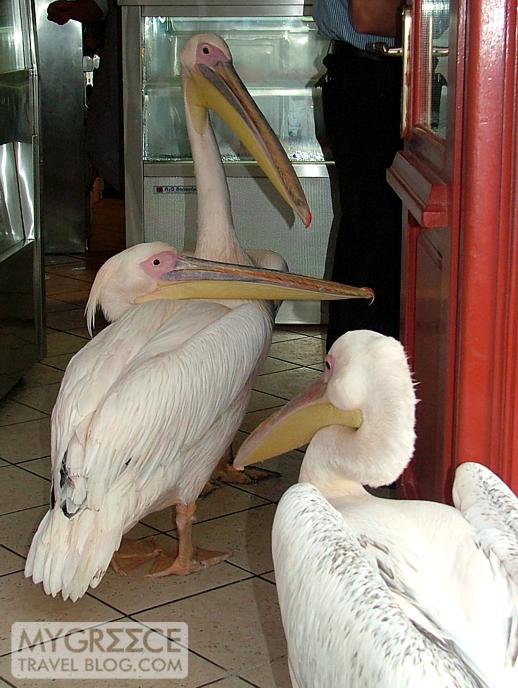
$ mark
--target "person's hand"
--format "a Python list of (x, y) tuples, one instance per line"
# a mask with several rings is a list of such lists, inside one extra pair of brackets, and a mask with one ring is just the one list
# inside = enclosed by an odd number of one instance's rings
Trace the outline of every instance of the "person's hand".
[(103, 19), (103, 14), (101, 10), (94, 0), (75, 0), (71, 1), (65, 0), (56, 0), (47, 6), (47, 19), (59, 25), (64, 25), (70, 20), (75, 20), (84, 23), (94, 23)]
[(71, 6), (75, 3), (64, 0), (56, 0), (48, 5), (47, 10), (47, 19), (61, 25), (66, 24), (72, 17), (72, 10)]

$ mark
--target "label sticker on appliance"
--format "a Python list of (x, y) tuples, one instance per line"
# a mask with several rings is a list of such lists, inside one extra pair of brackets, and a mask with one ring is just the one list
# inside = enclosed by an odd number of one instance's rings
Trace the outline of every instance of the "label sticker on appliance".
[(195, 185), (156, 185), (152, 188), (155, 194), (195, 194), (197, 190)]

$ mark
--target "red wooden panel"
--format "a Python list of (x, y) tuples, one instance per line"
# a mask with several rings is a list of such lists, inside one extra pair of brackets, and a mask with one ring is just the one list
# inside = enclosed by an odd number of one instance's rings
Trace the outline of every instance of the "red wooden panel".
[(458, 344), (456, 462), (472, 459), (482, 461), (498, 473), (517, 491), (518, 434), (516, 430), (517, 310), (517, 209), (517, 77), (516, 73), (517, 41), (516, 8), (512, 0), (483, 0), (470, 6), (470, 56), (466, 63), (465, 128), (462, 187), (460, 288)]

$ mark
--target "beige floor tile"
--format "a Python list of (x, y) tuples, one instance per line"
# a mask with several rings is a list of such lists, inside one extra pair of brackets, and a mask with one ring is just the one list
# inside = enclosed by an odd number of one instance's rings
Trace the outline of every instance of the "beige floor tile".
[(271, 530), (275, 509), (275, 505), (268, 505), (194, 525), (193, 533), (196, 543), (203, 547), (219, 550), (232, 550), (228, 561), (236, 564), (253, 573), (261, 573), (273, 570), (273, 564), (271, 556)]
[(44, 261), (45, 267), (50, 266), (51, 270), (52, 270), (54, 266), (73, 264), (86, 260), (82, 254), (49, 254), (44, 256)]
[(302, 337), (295, 340), (274, 342), (270, 347), (269, 356), (281, 359), (301, 365), (309, 365), (321, 362), (325, 357), (325, 353), (324, 342), (318, 338), (306, 337)]
[(92, 339), (88, 330), (85, 326), (81, 328), (76, 328), (68, 330), (67, 331), (68, 333), (82, 338), (88, 340)]
[(290, 369), (296, 367), (296, 364), (291, 363), (287, 361), (282, 361), (282, 360), (270, 357), (266, 357), (263, 367), (258, 375), (263, 375), (271, 373)]
[(207, 685), (206, 688), (251, 688), (249, 683), (244, 681), (237, 677), (228, 677)]
[(15, 390), (42, 385), (46, 385), (58, 382), (60, 382), (63, 376), (62, 372), (53, 367), (37, 363), (28, 370), (18, 384)]
[(47, 357), (57, 356), (68, 353), (74, 353), (80, 350), (85, 344), (85, 340), (81, 338), (62, 332), (47, 330), (46, 338), (47, 340)]
[(48, 296), (56, 298), (60, 298), (62, 294), (66, 294), (80, 290), (88, 289), (88, 286), (82, 281), (61, 275), (51, 274), (47, 274), (45, 277), (45, 291)]
[[(126, 614), (131, 614), (176, 600), (194, 595), (225, 585), (236, 582), (248, 577), (247, 573), (225, 562), (188, 576), (172, 576), (160, 578), (150, 578), (144, 577), (151, 567), (149, 563), (130, 573), (125, 577), (118, 576), (113, 570), (108, 570), (100, 584), (91, 594), (102, 601), (122, 611)], [(166, 535), (159, 535), (154, 538), (157, 545), (167, 551), (172, 551), (177, 541)]]
[(264, 578), (270, 582), (275, 584), (276, 583), (275, 576), (275, 572), (273, 571), (271, 571), (261, 575), (263, 576), (260, 577)]
[(296, 396), (306, 389), (310, 384), (320, 377), (319, 371), (306, 368), (299, 368), (291, 370), (265, 375), (257, 378), (254, 383), (254, 389), (267, 393), (281, 397), (288, 400)]
[(50, 356), (45, 359), (41, 362), (50, 367), (52, 367), (61, 371), (65, 371), (66, 368), (71, 359), (75, 355), (75, 351), (71, 353), (63, 354), (56, 356)]
[(322, 362), (323, 363), (314, 364), (308, 367), (315, 370), (322, 371), (324, 370), (324, 363)]
[(25, 560), (21, 557), (0, 546), (0, 576), (14, 572), (19, 571), (23, 569), (25, 565)]
[(46, 414), (50, 414), (55, 403), (61, 383), (57, 382), (50, 384), (14, 390), (11, 394), (11, 398), (30, 407)]
[(9, 514), (0, 516), (0, 543), (12, 550), (25, 557), (27, 556), (33, 536), (42, 518), (48, 510), (48, 506), (40, 506)]
[(327, 327), (323, 325), (295, 325), (293, 326), (288, 326), (288, 330), (292, 331), (300, 335), (309, 336), (319, 338), (326, 338)]
[(41, 505), (48, 501), (49, 491), (49, 485), (48, 481), (13, 466), (2, 468), (2, 479), (0, 482), (0, 514), (4, 514), (23, 509)]
[[(208, 495), (198, 500), (196, 512), (196, 522), (202, 522), (206, 520), (241, 511), (266, 503), (266, 501), (256, 496), (233, 487), (229, 485), (221, 485)], [(147, 524), (162, 531), (169, 531), (174, 527), (173, 512), (171, 507), (149, 515), (142, 522)]]
[(294, 340), (304, 336), (292, 331), (286, 330), (281, 327), (276, 327), (272, 334), (272, 342), (279, 342), (281, 341)]
[(64, 312), (60, 312), (48, 313), (46, 321), (47, 327), (54, 329), (54, 330), (65, 331), (75, 328), (84, 327), (86, 322), (84, 309), (80, 308), (73, 308)]
[[(11, 672), (11, 655), (0, 657), (0, 672), (7, 680), (18, 688), (159, 688), (163, 687), (186, 688), (197, 688), (210, 684), (225, 674), (224, 670), (190, 652), (188, 662), (188, 678), (168, 681), (154, 679), (140, 680), (122, 679), (114, 681), (113, 679), (87, 679), (61, 680), (55, 679), (51, 680), (13, 679)], [(0, 688), (3, 687), (0, 679)]]
[(21, 467), (30, 472), (40, 476), (49, 480), (51, 479), (51, 461), (50, 457), (43, 457), (45, 458), (35, 459), (25, 462), (21, 462), (16, 465)]
[(47, 315), (51, 313), (60, 312), (65, 312), (71, 309), (77, 308), (76, 304), (67, 303), (51, 297), (47, 296), (46, 301), (46, 309)]
[(17, 462), (35, 458), (41, 458), (50, 454), (50, 417), (45, 417), (41, 419), (30, 421), (9, 426), (0, 427), (0, 456), (9, 461)]
[(44, 594), (41, 585), (36, 585), (24, 577), (22, 573), (15, 573), (0, 578), (0, 606), (2, 610), (0, 617), (0, 655), (10, 651), (10, 627), (16, 621), (108, 621), (122, 616), (102, 603), (87, 595), (75, 603), (62, 601), (61, 597), (53, 598)]
[(65, 265), (54, 266), (48, 265), (46, 268), (45, 272), (50, 275), (59, 275), (86, 282), (91, 284), (97, 272), (97, 269), (88, 265), (84, 262), (76, 262)]
[(89, 290), (86, 284), (82, 283), (78, 281), (77, 284), (81, 284), (85, 288), (80, 288), (66, 292), (61, 292), (54, 295), (53, 296), (54, 299), (67, 303), (76, 307), (85, 307), (89, 296)]
[(12, 400), (17, 396), (15, 392), (11, 392), (9, 398), (0, 402), (0, 426), (6, 426), (21, 423), (28, 421), (44, 418), (44, 414), (34, 409)]
[(2, 459), (0, 459), (0, 467), (6, 466), (10, 465), (10, 464)]
[[(284, 404), (283, 399), (275, 396), (258, 391), (253, 390), (251, 396), (250, 402), (247, 411), (250, 412), (265, 409), (271, 409)], [(261, 378), (257, 378), (254, 383), (254, 387), (256, 385)]]
[(257, 466), (259, 466), (277, 472), (281, 476), (270, 480), (261, 481), (255, 484), (241, 486), (242, 489), (274, 502), (278, 501), (286, 490), (293, 484), (297, 483), (300, 471), (300, 467), (303, 457), (303, 453), (298, 451), (292, 451), (280, 457), (271, 459)]
[(268, 663), (262, 665), (247, 669), (241, 672), (241, 676), (255, 684), (260, 688), (292, 688), (291, 681), (289, 675), (287, 655)]
[(239, 673), (243, 670), (264, 664), (287, 654), (275, 589), (270, 583), (257, 579), (243, 581), (228, 587), (210, 591), (194, 598), (178, 601), (138, 615), (138, 619), (148, 623), (153, 621), (168, 620), (183, 621), (189, 624), (189, 648), (225, 668)]

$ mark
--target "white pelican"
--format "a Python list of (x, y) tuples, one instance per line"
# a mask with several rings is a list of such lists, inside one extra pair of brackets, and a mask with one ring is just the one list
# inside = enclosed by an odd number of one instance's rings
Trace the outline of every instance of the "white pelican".
[[(298, 178), (293, 174), (287, 175), (286, 170), (291, 169), (284, 150), (268, 124), (247, 92), (234, 68), (229, 47), (221, 37), (210, 33), (196, 35), (187, 41), (181, 52), (182, 85), (187, 128), (194, 166), (197, 190), (197, 241), (194, 255), (199, 258), (268, 268), (285, 271), (288, 267), (282, 256), (272, 251), (246, 251), (240, 246), (234, 227), (227, 181), (209, 116), (209, 110), (216, 112), (239, 137), (260, 165), (280, 194), (288, 203), (307, 227), (311, 221), (311, 214)], [(249, 482), (272, 474), (256, 469), (250, 469), (249, 476), (234, 469), (231, 464), (231, 446), (223, 454), (213, 476), (232, 482)], [(265, 345), (271, 341), (272, 321), (269, 331), (265, 331)], [(270, 304), (273, 316), (279, 304)]]
[(362, 485), (376, 487), (393, 482), (402, 472), (413, 453), (415, 395), (403, 348), (396, 340), (368, 331), (352, 331), (341, 337), (330, 349), (323, 378), (258, 427), (242, 446), (234, 462), (238, 467), (282, 453), (309, 442), (301, 468), (300, 484), (290, 488), (280, 501), (273, 527), (273, 555), (283, 623), (287, 638), (292, 683), (299, 688), (492, 688), (518, 685), (518, 499), (488, 468), (470, 462), (457, 468), (453, 493), (456, 508), (439, 503), (382, 499), (371, 495)]
[[(371, 290), (332, 285), (319, 280), (184, 257), (164, 243), (137, 245), (110, 259), (96, 275), (86, 310), (90, 327), (98, 305), (112, 324), (100, 333), (69, 363), (52, 416), (52, 456), (53, 478), (52, 503), (33, 540), (26, 567), (26, 575), (43, 584), (45, 592), (76, 600), (100, 581), (124, 533), (147, 514), (174, 504), (179, 538), (178, 556), (167, 557), (161, 553), (151, 575), (186, 574), (222, 560), (226, 553), (203, 552), (191, 545), (191, 523), (198, 495), (239, 426), (247, 406), (253, 379), (267, 351), (272, 325), (272, 307), (266, 302), (239, 301), (235, 298), (284, 299), (287, 295), (284, 284), (291, 290), (289, 298), (372, 298)], [(208, 92), (224, 110), (223, 101), (236, 105), (240, 111), (230, 123), (239, 130), (281, 192), (307, 221), (308, 213), (297, 179), (286, 157), (282, 158), (277, 140), (243, 94), (229, 92), (228, 81), (232, 66), (199, 37), (186, 45), (184, 53), (202, 61), (190, 64), (185, 89), (191, 92), (189, 126), (200, 127), (206, 143), (194, 144), (196, 158), (215, 156), (216, 149), (200, 87), (205, 80)], [(248, 260), (239, 245), (230, 223), (223, 232), (221, 194), (211, 189), (225, 183), (217, 164), (214, 177), (204, 172), (197, 175), (207, 187), (200, 197), (203, 204), (213, 192), (215, 237), (211, 237), (210, 226), (200, 227), (196, 256), (215, 258), (219, 246), (221, 260)], [(115, 566), (121, 570), (158, 553), (151, 546), (147, 552), (130, 544), (120, 554)], [(240, 280), (238, 288), (223, 281), (230, 273)], [(181, 299), (173, 302), (155, 299)]]

